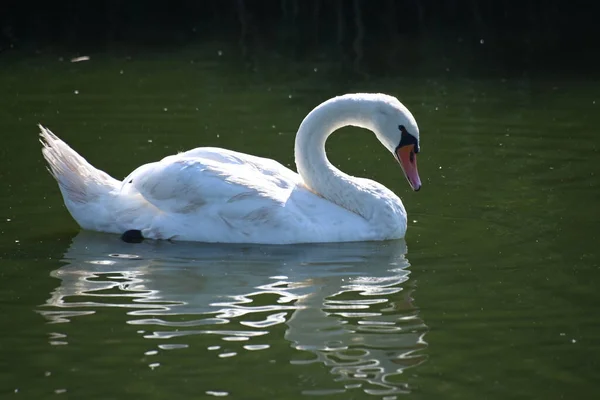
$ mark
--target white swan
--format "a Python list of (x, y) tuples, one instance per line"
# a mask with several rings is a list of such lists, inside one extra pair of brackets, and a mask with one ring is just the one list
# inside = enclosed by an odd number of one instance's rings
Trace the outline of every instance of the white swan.
[(198, 148), (141, 166), (121, 182), (94, 167), (46, 128), (40, 126), (44, 156), (58, 184), (69, 212), (83, 229), (122, 234), (130, 230), (140, 231), (144, 238), (210, 242), (283, 244), (309, 242), (334, 242), (384, 240), (404, 237), (407, 225), (406, 212), (401, 200), (389, 189), (375, 181), (349, 176), (333, 166), (326, 157), (325, 142), (330, 134), (341, 127), (351, 125), (371, 130), (385, 147), (397, 157), (412, 188), (416, 191), (421, 187), (415, 155), (419, 150), (419, 130), (414, 118), (407, 108), (394, 97), (382, 94), (349, 94), (328, 100), (311, 111), (300, 125), (295, 142), (295, 159), (299, 175), (275, 161), (219, 148)]

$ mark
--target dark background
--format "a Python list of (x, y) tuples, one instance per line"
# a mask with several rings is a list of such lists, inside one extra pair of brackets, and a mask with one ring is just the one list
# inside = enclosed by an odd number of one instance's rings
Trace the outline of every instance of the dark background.
[(115, 53), (177, 48), (215, 40), (228, 41), (239, 44), (239, 52), (252, 65), (263, 57), (279, 56), (295, 60), (322, 60), (339, 62), (343, 68), (379, 73), (410, 70), (411, 66), (443, 61), (449, 65), (467, 64), (473, 60), (483, 64), (488, 73), (517, 74), (527, 71), (597, 74), (598, 67), (598, 2), (590, 1), (540, 0), (494, 0), (484, 1), (430, 0), (242, 0), (168, 1), (124, 0), (18, 1), (4, 1), (0, 15), (0, 54), (14, 52), (20, 54), (69, 51), (73, 53), (108, 52)]

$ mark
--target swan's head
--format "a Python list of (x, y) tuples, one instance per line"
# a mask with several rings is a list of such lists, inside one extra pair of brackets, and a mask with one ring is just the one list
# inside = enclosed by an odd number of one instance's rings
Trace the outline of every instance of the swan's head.
[(395, 157), (400, 164), (407, 179), (413, 190), (418, 191), (421, 187), (421, 183), (417, 168), (417, 158), (416, 154), (419, 153), (419, 130), (416, 122), (410, 111), (395, 97), (381, 94), (373, 95), (375, 100), (373, 103), (375, 116), (373, 130), (380, 141)]

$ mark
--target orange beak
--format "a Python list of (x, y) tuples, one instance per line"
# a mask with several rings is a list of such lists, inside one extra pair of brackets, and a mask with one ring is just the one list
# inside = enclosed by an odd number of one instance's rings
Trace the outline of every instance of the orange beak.
[(421, 187), (421, 183), (417, 168), (417, 164), (416, 155), (414, 149), (414, 144), (410, 144), (397, 148), (396, 153), (398, 159), (405, 175), (409, 183), (414, 191), (418, 191)]

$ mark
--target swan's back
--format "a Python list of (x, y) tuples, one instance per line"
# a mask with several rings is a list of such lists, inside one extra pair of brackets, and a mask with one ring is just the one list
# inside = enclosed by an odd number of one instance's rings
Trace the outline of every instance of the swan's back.
[(142, 235), (147, 237), (219, 242), (285, 243), (329, 241), (333, 231), (339, 232), (337, 241), (345, 241), (342, 224), (348, 225), (348, 232), (357, 237), (356, 228), (365, 233), (364, 219), (318, 196), (306, 188), (299, 176), (275, 161), (217, 148), (199, 148), (163, 159), (159, 162), (145, 165), (132, 173), (123, 183), (122, 194), (130, 196), (138, 195), (161, 211)]

